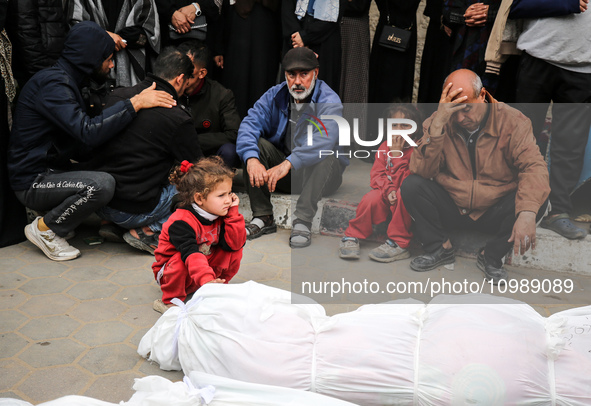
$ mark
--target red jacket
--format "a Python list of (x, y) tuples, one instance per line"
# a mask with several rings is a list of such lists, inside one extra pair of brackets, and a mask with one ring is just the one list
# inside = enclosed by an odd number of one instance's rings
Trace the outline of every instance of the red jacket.
[(391, 153), (392, 158), (387, 157), (389, 149), (385, 140), (379, 147), (376, 153), (376, 157), (370, 173), (370, 184), (371, 188), (380, 190), (383, 198), (387, 203), (389, 194), (393, 191), (397, 191), (400, 187), (404, 179), (410, 174), (409, 163), (413, 148), (402, 149), (404, 154), (401, 158), (393, 158), (399, 155), (398, 151)]
[(177, 209), (170, 217), (163, 227), (155, 254), (156, 261), (151, 265), (156, 278), (161, 268), (176, 254), (180, 252), (181, 258), (193, 280), (200, 285), (204, 284), (217, 278), (216, 274), (208, 262), (207, 256), (216, 250), (235, 251), (241, 250), (246, 241), (245, 221), (243, 217), (238, 211), (238, 206), (230, 207), (226, 216), (210, 221), (202, 217), (190, 207), (186, 209)]

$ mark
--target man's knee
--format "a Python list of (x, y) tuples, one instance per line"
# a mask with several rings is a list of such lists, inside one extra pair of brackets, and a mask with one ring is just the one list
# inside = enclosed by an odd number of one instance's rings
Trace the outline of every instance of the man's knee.
[(95, 199), (98, 205), (106, 205), (110, 202), (113, 197), (115, 192), (116, 182), (114, 178), (110, 174), (103, 172), (95, 172), (92, 181), (92, 186), (95, 190)]
[(403, 200), (406, 204), (411, 201), (427, 186), (427, 182), (433, 182), (415, 174), (411, 174), (403, 181), (400, 189), (400, 193)]

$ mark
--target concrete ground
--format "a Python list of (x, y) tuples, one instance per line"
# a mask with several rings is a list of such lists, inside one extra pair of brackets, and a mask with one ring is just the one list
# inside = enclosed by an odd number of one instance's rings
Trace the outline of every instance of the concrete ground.
[[(83, 395), (115, 403), (130, 398), (134, 378), (157, 374), (174, 381), (182, 379), (182, 372), (164, 372), (135, 353), (139, 341), (160, 315), (152, 310), (152, 301), (161, 297), (150, 268), (152, 257), (123, 244), (106, 243), (93, 246), (84, 245), (83, 238), (94, 235), (96, 228), (87, 227), (80, 229), (71, 243), (82, 250), (82, 256), (76, 260), (59, 263), (48, 260), (38, 249), (28, 242), (0, 249), (0, 397), (18, 398), (35, 404), (73, 394)], [(366, 254), (379, 243), (368, 243), (362, 246), (363, 259), (351, 262), (337, 258), (338, 238), (315, 235), (312, 247), (292, 252), (288, 246), (289, 231), (281, 230), (277, 233), (246, 243), (241, 269), (232, 283), (254, 280), (272, 286), (284, 289), (299, 288), (302, 280), (328, 281), (335, 277), (353, 280), (363, 276), (371, 281), (422, 282), (441, 280), (474, 282), (483, 280), (472, 259), (458, 258), (453, 270), (444, 268), (421, 274), (413, 272), (408, 268), (409, 259), (384, 265), (367, 260)], [(590, 301), (591, 277), (510, 267), (511, 277), (522, 278), (573, 279), (572, 293), (520, 294), (514, 297), (535, 304), (534, 308), (544, 316)], [(341, 295), (326, 301), (327, 312), (331, 314), (354, 310), (361, 303), (408, 297), (408, 294), (372, 296)], [(429, 294), (415, 296), (424, 301), (429, 301)]]

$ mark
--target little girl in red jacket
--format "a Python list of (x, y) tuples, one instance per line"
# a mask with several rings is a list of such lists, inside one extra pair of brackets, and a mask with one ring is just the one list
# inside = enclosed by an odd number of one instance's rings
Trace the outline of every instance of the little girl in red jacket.
[[(346, 259), (359, 259), (360, 255), (359, 239), (367, 239), (373, 232), (373, 226), (385, 222), (390, 219), (387, 229), (387, 239), (385, 243), (369, 252), (369, 258), (379, 262), (390, 262), (407, 258), (411, 255), (407, 249), (412, 237), (410, 229), (412, 219), (406, 210), (400, 196), (400, 187), (404, 179), (410, 174), (409, 165), (412, 148), (401, 136), (394, 136), (390, 147), (384, 142), (379, 146), (370, 175), (370, 185), (373, 189), (364, 196), (357, 207), (355, 219), (351, 219), (340, 244), (339, 257)], [(386, 117), (412, 119), (417, 125), (417, 131), (410, 136), (415, 140), (420, 139), (422, 135), (422, 118), (420, 113), (414, 105), (408, 104), (393, 104), (386, 111)], [(408, 124), (394, 124), (393, 128), (408, 129), (412, 127)]]
[(242, 215), (238, 212), (239, 198), (231, 192), (234, 173), (223, 162), (221, 158), (215, 156), (201, 159), (194, 164), (185, 161), (171, 173), (169, 180), (177, 187), (179, 202), (177, 208), (164, 225), (155, 254), (156, 260), (152, 266), (155, 277), (162, 290), (162, 298), (155, 301), (153, 306), (156, 311), (163, 312), (173, 305), (170, 300), (177, 298), (184, 301), (188, 295), (207, 283), (228, 283), (239, 269), (243, 247), (246, 241), (245, 221)]

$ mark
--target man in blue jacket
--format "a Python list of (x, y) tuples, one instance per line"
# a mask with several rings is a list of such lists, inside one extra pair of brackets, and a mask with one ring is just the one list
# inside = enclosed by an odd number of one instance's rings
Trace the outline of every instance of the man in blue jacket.
[(73, 230), (89, 215), (109, 202), (113, 196), (115, 181), (112, 176), (102, 172), (70, 171), (71, 160), (80, 160), (89, 150), (103, 143), (119, 132), (132, 121), (140, 109), (159, 106), (171, 108), (176, 103), (169, 93), (154, 90), (154, 85), (134, 97), (120, 102), (104, 110), (102, 114), (92, 118), (87, 114), (80, 90), (91, 76), (106, 77), (113, 66), (112, 60), (115, 44), (106, 31), (93, 22), (86, 21), (78, 24), (71, 29), (66, 38), (64, 49), (56, 65), (38, 72), (27, 82), (20, 95), (16, 108), (8, 155), (8, 167), (11, 186), (19, 200), (29, 208), (46, 213), (43, 217), (39, 216), (25, 228), (25, 236), (52, 260), (61, 261), (75, 259), (81, 252), (67, 243), (64, 237)]
[(245, 164), (245, 179), (254, 219), (246, 226), (248, 239), (253, 239), (265, 234), (276, 232), (270, 193), (276, 191), (288, 193), (301, 193), (296, 204), (295, 217), (290, 238), (290, 247), (295, 248), (307, 247), (311, 242), (311, 224), (321, 197), (336, 192), (342, 181), (342, 173), (349, 162), (338, 145), (339, 133), (337, 123), (333, 120), (322, 121), (321, 117), (327, 115), (342, 116), (342, 104), (337, 94), (321, 80), (317, 80), (318, 70), (318, 61), (314, 52), (307, 48), (295, 48), (286, 53), (282, 63), (285, 71), (286, 81), (269, 89), (255, 104), (240, 125), (237, 141), (237, 153)]

